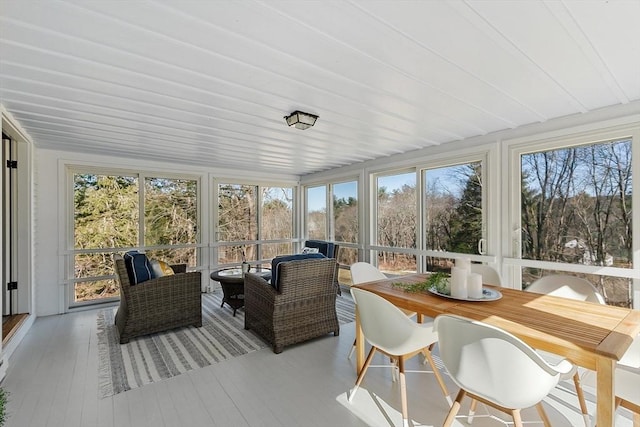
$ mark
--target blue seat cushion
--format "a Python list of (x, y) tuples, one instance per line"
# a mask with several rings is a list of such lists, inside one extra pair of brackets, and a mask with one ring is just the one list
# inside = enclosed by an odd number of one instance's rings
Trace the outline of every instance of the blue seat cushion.
[(128, 251), (123, 256), (129, 279), (131, 286), (154, 278), (152, 267), (146, 255), (137, 251)]
[(319, 253), (308, 253), (306, 254), (298, 254), (290, 255), (278, 256), (272, 259), (271, 266), (271, 284), (277, 291), (279, 286), (278, 279), (278, 265), (283, 262), (301, 260), (315, 258), (326, 258), (323, 254)]
[(318, 248), (320, 253), (329, 258), (335, 258), (334, 254), (334, 250), (335, 246), (334, 243), (326, 241), (320, 240), (307, 240), (304, 246), (311, 248)]

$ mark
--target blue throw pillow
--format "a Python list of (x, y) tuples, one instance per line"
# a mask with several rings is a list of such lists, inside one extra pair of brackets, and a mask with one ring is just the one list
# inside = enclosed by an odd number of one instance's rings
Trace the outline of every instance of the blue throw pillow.
[(123, 257), (129, 278), (130, 284), (134, 285), (154, 278), (152, 267), (146, 255), (137, 251), (129, 251), (124, 254)]
[(272, 263), (271, 272), (272, 273), (271, 280), (271, 284), (277, 291), (279, 286), (278, 279), (278, 265), (282, 262), (300, 260), (308, 259), (313, 258), (326, 258), (323, 254), (319, 253), (309, 253), (305, 254), (299, 254), (279, 256), (272, 259)]

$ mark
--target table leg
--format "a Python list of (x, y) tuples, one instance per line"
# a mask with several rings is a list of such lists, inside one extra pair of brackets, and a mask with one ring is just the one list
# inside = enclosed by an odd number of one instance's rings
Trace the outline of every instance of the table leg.
[(365, 358), (365, 342), (364, 335), (362, 330), (358, 312), (356, 309), (355, 318), (355, 330), (356, 352), (356, 373), (359, 375), (361, 371), (364, 364)]
[(596, 361), (597, 385), (597, 420), (596, 425), (599, 427), (613, 427), (615, 418), (615, 376), (616, 360), (604, 357), (598, 357)]

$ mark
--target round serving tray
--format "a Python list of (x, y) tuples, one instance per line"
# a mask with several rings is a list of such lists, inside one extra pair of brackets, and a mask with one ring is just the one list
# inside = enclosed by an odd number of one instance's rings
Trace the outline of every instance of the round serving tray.
[(465, 301), (476, 302), (482, 302), (493, 301), (498, 300), (502, 298), (502, 294), (498, 291), (493, 289), (483, 287), (483, 298), (464, 298), (454, 297), (450, 295), (438, 292), (435, 288), (429, 288), (428, 291), (433, 294), (442, 297), (450, 299)]

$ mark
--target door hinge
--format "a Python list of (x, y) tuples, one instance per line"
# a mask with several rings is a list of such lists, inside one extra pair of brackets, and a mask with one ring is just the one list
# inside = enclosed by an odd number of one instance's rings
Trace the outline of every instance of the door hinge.
[(17, 160), (7, 160), (7, 162), (6, 167), (9, 168), (15, 169), (17, 168), (18, 164)]
[(18, 282), (14, 282), (16, 281), (12, 282), (8, 282), (7, 285), (7, 289), (10, 290), (16, 290), (18, 287)]

